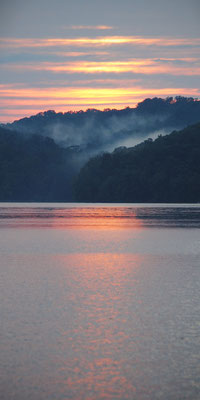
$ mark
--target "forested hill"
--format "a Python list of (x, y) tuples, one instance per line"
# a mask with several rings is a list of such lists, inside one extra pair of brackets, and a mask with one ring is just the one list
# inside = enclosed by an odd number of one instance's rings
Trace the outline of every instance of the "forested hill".
[(158, 137), (155, 141), (149, 139), (138, 145), (132, 148), (120, 148), (111, 153), (106, 153), (91, 159), (82, 169), (77, 180), (76, 187), (76, 200), (86, 202), (200, 202), (200, 122), (198, 124), (188, 127), (181, 131), (174, 131), (170, 135)]
[(18, 133), (9, 131), (0, 127), (0, 201), (68, 201), (72, 200), (72, 185), (73, 177), (75, 173), (73, 169), (73, 160), (74, 152), (60, 147), (51, 139), (36, 135), (27, 137)]
[(160, 133), (165, 134), (170, 133), (173, 129), (179, 130), (189, 125), (197, 123), (200, 118), (200, 100), (178, 96), (174, 98), (170, 97), (165, 99), (159, 98), (146, 99), (138, 104), (134, 109), (129, 107), (120, 110), (112, 109), (107, 109), (103, 111), (92, 109), (85, 111), (58, 113), (52, 110), (42, 112), (28, 118), (24, 118), (7, 125), (6, 127), (20, 132), (24, 132), (27, 136), (35, 133), (53, 138), (55, 142), (65, 147), (76, 145), (87, 151), (89, 155), (94, 155), (101, 151), (112, 151), (117, 147), (122, 145), (129, 146), (133, 146), (148, 137), (154, 136), (154, 138)]
[[(200, 202), (200, 124), (196, 124), (178, 132), (174, 132), (170, 135), (158, 137), (155, 141), (149, 139), (132, 148), (119, 148), (111, 153), (105, 153), (94, 158), (85, 164), (77, 178), (80, 167), (84, 162), (84, 154), (76, 147), (62, 148), (51, 139), (36, 135), (25, 135), (7, 130), (0, 126), (0, 201), (59, 201), (116, 202)], [(75, 195), (73, 190), (76, 178)]]

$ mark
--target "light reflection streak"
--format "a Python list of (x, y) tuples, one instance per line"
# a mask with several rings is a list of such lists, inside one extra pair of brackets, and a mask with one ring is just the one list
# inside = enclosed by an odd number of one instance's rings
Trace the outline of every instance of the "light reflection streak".
[[(128, 354), (131, 354), (131, 363), (134, 359), (135, 341), (132, 333), (128, 331), (130, 311), (129, 307), (132, 303), (137, 283), (136, 275), (142, 261), (142, 256), (136, 255), (102, 253), (84, 254), (83, 253), (64, 256), (57, 255), (58, 274), (61, 271), (61, 276), (66, 276), (66, 280), (72, 283), (73, 291), (66, 292), (66, 299), (62, 302), (71, 303), (74, 314), (73, 324), (63, 331), (61, 346), (63, 350), (60, 362), (61, 372), (60, 385), (64, 382), (67, 391), (81, 394), (82, 390), (93, 393), (94, 398), (112, 398), (121, 399), (128, 394), (132, 396), (135, 391), (133, 379), (126, 372), (126, 367), (130, 362)], [(135, 325), (138, 325), (138, 316), (133, 309), (131, 313), (131, 318), (135, 319)], [(66, 366), (61, 362), (66, 351), (66, 343), (68, 349), (67, 353)], [(78, 311), (75, 304), (79, 305)], [(57, 365), (60, 359), (56, 359)]]
[(121, 229), (132, 229), (136, 234), (148, 227), (171, 227), (175, 226), (186, 227), (199, 227), (200, 218), (198, 205), (189, 207), (189, 205), (178, 207), (172, 204), (168, 207), (160, 205), (159, 208), (152, 204), (150, 207), (145, 205), (139, 207), (136, 205), (119, 205), (115, 206), (110, 203), (109, 205), (101, 205), (91, 206), (90, 204), (81, 206), (81, 203), (75, 203), (75, 206), (55, 206), (55, 204), (47, 206), (26, 206), (12, 207), (2, 206), (0, 209), (0, 227), (6, 226), (23, 228), (27, 227), (44, 228), (54, 228), (60, 230), (70, 229), (80, 230), (84, 229), (87, 233), (95, 231), (103, 231)]
[(104, 207), (86, 208), (54, 208), (25, 208), (25, 209), (13, 207), (14, 208), (2, 208), (0, 215), (0, 226), (3, 226), (4, 222), (11, 227), (15, 226), (22, 227), (52, 227), (58, 229), (79, 229), (92, 230), (95, 226), (99, 230), (112, 229), (128, 227), (134, 227), (134, 229), (140, 229), (142, 226), (142, 221), (138, 219), (135, 210), (127, 208), (114, 207), (108, 208)]

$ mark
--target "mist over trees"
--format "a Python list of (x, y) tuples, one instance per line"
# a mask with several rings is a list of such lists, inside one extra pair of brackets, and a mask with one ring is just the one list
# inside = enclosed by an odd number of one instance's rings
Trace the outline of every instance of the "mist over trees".
[[(185, 202), (200, 201), (199, 194), (199, 125), (186, 129), (181, 133), (160, 137), (154, 142), (149, 136), (155, 138), (162, 133), (169, 133), (170, 126), (184, 126), (191, 122), (200, 121), (200, 101), (192, 98), (177, 97), (164, 99), (157, 98), (143, 100), (135, 109), (127, 108), (123, 110), (109, 110), (103, 111), (91, 110), (74, 113), (57, 113), (49, 111), (5, 125), (0, 125), (0, 201), (76, 201), (120, 201), (124, 202), (163, 201)], [(143, 143), (132, 147), (145, 139)], [(98, 156), (88, 161), (91, 157)], [(51, 137), (47, 137), (48, 131)]]
[(200, 202), (200, 123), (178, 132), (174, 132), (166, 136), (159, 136), (155, 141), (149, 139), (138, 145), (132, 148), (120, 148), (111, 153), (107, 153), (93, 158), (83, 167), (78, 177), (76, 185), (76, 200), (86, 202), (190, 202)]
[(157, 98), (147, 99), (138, 104), (136, 108), (126, 108), (121, 110), (109, 109), (102, 111), (94, 109), (89, 109), (86, 111), (59, 113), (51, 110), (37, 114), (28, 118), (24, 118), (6, 126), (9, 129), (13, 129), (20, 132), (24, 132), (27, 135), (35, 133), (53, 138), (55, 142), (64, 147), (77, 146), (89, 156), (94, 155), (102, 151), (113, 151), (116, 147), (123, 146), (133, 146), (148, 137), (156, 137), (160, 134), (166, 134), (175, 129), (181, 129), (185, 126), (199, 122), (200, 116), (200, 100), (178, 96), (175, 98), (169, 97), (165, 99)]

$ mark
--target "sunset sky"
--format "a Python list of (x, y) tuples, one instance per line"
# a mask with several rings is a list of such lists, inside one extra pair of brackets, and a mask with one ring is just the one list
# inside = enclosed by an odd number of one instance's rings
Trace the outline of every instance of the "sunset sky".
[(135, 105), (147, 97), (163, 97), (180, 95), (200, 98), (200, 0), (97, 0), (2, 0), (0, 7), (0, 122), (8, 122), (46, 110), (64, 111), (92, 108), (122, 108)]

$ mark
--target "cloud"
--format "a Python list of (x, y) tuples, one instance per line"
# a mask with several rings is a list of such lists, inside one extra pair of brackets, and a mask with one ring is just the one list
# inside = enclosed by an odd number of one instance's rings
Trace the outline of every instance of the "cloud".
[(62, 63), (55, 62), (51, 63), (48, 62), (16, 64), (4, 64), (2, 68), (16, 70), (43, 71), (50, 71), (54, 73), (82, 73), (86, 74), (113, 73), (118, 74), (128, 72), (139, 74), (150, 74), (148, 75), (157, 74), (186, 75), (200, 75), (200, 62), (196, 63), (186, 61), (178, 63), (178, 60), (167, 60), (141, 59), (132, 59), (134, 60), (120, 61), (74, 61), (76, 62), (69, 61)]
[(172, 94), (172, 92), (177, 92), (181, 95), (185, 95), (185, 93), (190, 91), (190, 93), (194, 95), (200, 92), (198, 89), (173, 88), (162, 88), (146, 89), (142, 87), (137, 87), (137, 86), (129, 88), (103, 88), (105, 87), (97, 88), (80, 87), (60, 88), (26, 88), (12, 87), (4, 85), (0, 86), (0, 97), (19, 98), (31, 98), (40, 99), (46, 99), (51, 98), (55, 100), (59, 98), (69, 99), (73, 99), (75, 101), (85, 99), (94, 101), (99, 99), (105, 101), (108, 99), (120, 99), (130, 97), (128, 98), (143, 97), (141, 96), (147, 97), (150, 92), (153, 96), (157, 94), (163, 96), (167, 96)]
[[(198, 97), (199, 93), (200, 57), (199, 58), (200, 38), (176, 38), (168, 36), (159, 37), (124, 35), (109, 35), (109, 29), (103, 37), (103, 28), (113, 28), (108, 25), (70, 25), (72, 37), (26, 38), (2, 38), (0, 45), (1, 49), (1, 74), (2, 82), (13, 83), (13, 87), (1, 87), (0, 96), (1, 103), (0, 120), (11, 120), (20, 116), (31, 115), (31, 113), (51, 108), (62, 111), (84, 109), (91, 107), (102, 109), (107, 107), (122, 108), (126, 106), (132, 106), (146, 97), (160, 96), (162, 97), (175, 95), (192, 96)], [(96, 32), (96, 36), (88, 37), (91, 33), (83, 30), (97, 29), (101, 36)]]
[(0, 48), (34, 48), (41, 47), (70, 46), (86, 47), (95, 46), (105, 46), (122, 45), (126, 44), (144, 46), (158, 46), (162, 47), (169, 46), (173, 47), (176, 46), (195, 46), (200, 47), (200, 38), (178, 38), (162, 37), (158, 38), (154, 37), (128, 36), (105, 36), (101, 37), (97, 37), (93, 38), (88, 37), (66, 38), (22, 38), (1, 38)]
[(110, 30), (114, 29), (114, 27), (105, 25), (71, 25), (73, 26), (65, 27), (65, 29), (80, 30)]
[(1, 118), (1, 122), (6, 122), (26, 116), (32, 115), (48, 109), (52, 109), (65, 112), (72, 110), (77, 110), (91, 108), (99, 108), (97, 109), (111, 108), (120, 109), (126, 107), (128, 103), (132, 107), (147, 97), (158, 96), (162, 97), (171, 96), (176, 96), (177, 93), (183, 96), (189, 96), (200, 97), (200, 90), (193, 88), (169, 87), (159, 88), (145, 88), (141, 86), (123, 87), (103, 87), (103, 80), (100, 87), (45, 87), (36, 87), (32, 88), (20, 87), (20, 85), (0, 85), (0, 97), (1, 107), (0, 112)]

